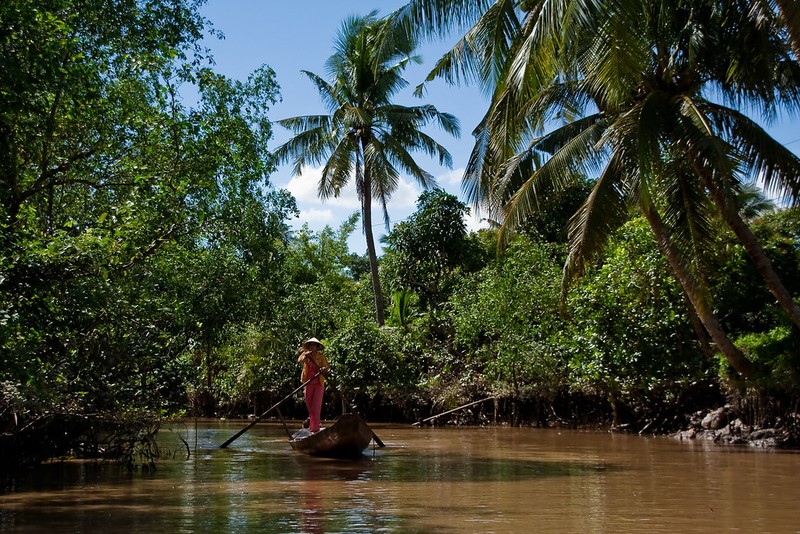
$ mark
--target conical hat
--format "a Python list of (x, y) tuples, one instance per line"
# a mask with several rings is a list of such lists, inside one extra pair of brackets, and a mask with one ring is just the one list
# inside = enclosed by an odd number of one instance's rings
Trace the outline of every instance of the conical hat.
[(308, 345), (312, 343), (314, 343), (318, 345), (318, 350), (324, 350), (324, 346), (317, 338), (313, 337), (312, 337), (301, 344), (300, 347), (305, 350), (309, 350)]

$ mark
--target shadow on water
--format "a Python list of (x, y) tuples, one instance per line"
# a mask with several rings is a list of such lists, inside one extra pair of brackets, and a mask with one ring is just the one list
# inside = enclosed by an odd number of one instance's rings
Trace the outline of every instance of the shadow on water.
[(199, 436), (198, 445), (188, 461), (163, 460), (153, 474), (133, 473), (118, 465), (87, 462), (57, 462), (43, 465), (39, 468), (0, 479), (0, 495), (24, 491), (56, 491), (79, 487), (92, 487), (105, 483), (119, 484), (138, 479), (186, 478), (205, 482), (256, 481), (297, 481), (308, 480), (351, 481), (355, 480), (400, 483), (449, 482), (501, 482), (530, 480), (545, 477), (578, 477), (618, 471), (622, 468), (609, 463), (585, 462), (570, 460), (538, 460), (489, 457), (439, 449), (409, 448), (367, 449), (361, 458), (354, 460), (339, 460), (311, 457), (293, 452), (284, 439), (266, 439), (253, 435), (245, 436), (230, 448), (219, 449), (217, 444), (224, 440), (225, 432), (218, 429), (207, 429)]
[(120, 466), (109, 464), (71, 462), (48, 464), (33, 470), (0, 479), (0, 495), (21, 492), (52, 492), (111, 483), (116, 484), (145, 479), (173, 478), (182, 470), (200, 471), (205, 482), (228, 481), (238, 473), (243, 481), (380, 481), (397, 483), (408, 482), (496, 482), (522, 481), (543, 477), (567, 476), (571, 477), (588, 476), (619, 469), (613, 465), (562, 461), (552, 462), (472, 457), (453, 454), (440, 454), (433, 456), (402, 454), (382, 454), (351, 460), (340, 460), (310, 457), (289, 452), (285, 455), (248, 455), (246, 460), (241, 458), (229, 463), (208, 458), (198, 466), (191, 462), (166, 462), (153, 474), (132, 473)]
[(352, 461), (341, 461), (299, 456), (292, 457), (292, 461), (283, 463), (284, 472), (280, 474), (280, 478), (311, 480), (348, 480), (381, 481), (397, 483), (466, 482), (506, 482), (530, 480), (543, 477), (578, 477), (606, 473), (619, 468), (608, 464), (556, 461), (541, 461), (489, 458), (451, 454), (426, 455), (386, 453), (372, 457), (368, 456)]

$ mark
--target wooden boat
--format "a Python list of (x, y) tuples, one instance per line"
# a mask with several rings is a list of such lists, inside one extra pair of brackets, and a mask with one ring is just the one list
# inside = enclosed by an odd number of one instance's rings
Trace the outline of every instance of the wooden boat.
[(332, 425), (312, 434), (306, 429), (302, 429), (291, 436), (290, 443), (294, 450), (308, 455), (335, 458), (356, 458), (360, 456), (375, 436), (372, 430), (360, 416), (351, 413), (342, 415), (336, 419)]

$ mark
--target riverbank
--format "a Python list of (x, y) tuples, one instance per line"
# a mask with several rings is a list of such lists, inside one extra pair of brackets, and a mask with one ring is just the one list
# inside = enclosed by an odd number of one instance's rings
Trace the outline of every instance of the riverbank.
[(743, 422), (730, 406), (724, 406), (708, 412), (699, 411), (694, 413), (689, 419), (689, 427), (672, 435), (678, 440), (706, 440), (721, 444), (742, 445), (767, 449), (800, 449), (800, 414), (795, 413), (783, 418), (777, 418), (773, 421), (758, 425), (749, 425)]

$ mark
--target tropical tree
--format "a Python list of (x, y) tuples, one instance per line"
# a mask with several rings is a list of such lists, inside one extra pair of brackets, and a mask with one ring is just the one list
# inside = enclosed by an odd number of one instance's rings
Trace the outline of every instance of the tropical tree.
[(504, 255), (495, 259), (479, 272), (463, 279), (446, 304), (453, 327), (453, 348), (455, 353), (465, 355), (465, 361), (459, 363), (459, 374), (464, 375), (472, 368), (478, 368), (481, 380), (492, 393), (520, 399), (535, 398), (541, 401), (552, 400), (568, 381), (567, 371), (568, 353), (556, 338), (570, 326), (559, 313), (559, 263), (554, 252), (559, 246), (535, 241), (520, 234), (512, 240)]
[[(785, 40), (784, 21), (771, 10), (756, 19), (746, 2), (689, 1), (676, 5), (657, 1), (624, 3), (613, 9), (603, 1), (553, 1), (507, 2), (499, 0), (481, 12), (474, 1), (469, 12), (477, 20), (452, 52), (440, 61), (433, 73), (454, 81), (476, 76), (494, 90), (490, 109), (476, 131), (476, 144), (464, 181), (473, 201), (502, 216), (504, 231), (511, 231), (545, 200), (568, 186), (575, 171), (601, 173), (594, 189), (572, 220), (569, 257), (565, 269), (565, 286), (584, 269), (586, 262), (599, 252), (611, 231), (628, 219), (631, 208), (642, 210), (700, 319), (735, 369), (745, 376), (751, 369), (746, 359), (726, 337), (709, 305), (707, 284), (702, 280), (701, 252), (711, 241), (711, 201), (745, 246), (778, 301), (800, 329), (800, 310), (777, 276), (755, 238), (739, 216), (732, 198), (745, 181), (758, 179), (786, 199), (797, 199), (800, 160), (737, 108), (745, 104), (769, 117), (779, 109), (798, 110), (800, 73)], [(398, 16), (439, 25), (464, 21), (441, 15), (442, 2), (413, 2)]]
[(456, 117), (439, 111), (432, 105), (404, 106), (393, 103), (393, 97), (408, 83), (401, 75), (408, 63), (420, 60), (412, 54), (417, 41), (399, 32), (390, 32), (391, 26), (377, 19), (375, 11), (364, 17), (350, 17), (343, 22), (334, 47), (334, 52), (325, 65), (331, 81), (310, 72), (303, 71), (316, 86), (330, 114), (293, 117), (278, 122), (296, 135), (276, 150), (275, 154), (281, 162), (293, 159), (293, 171), (297, 176), (309, 165), (323, 165), (318, 191), (320, 198), (336, 197), (350, 180), (354, 179), (362, 213), (362, 226), (366, 239), (375, 304), (376, 319), (379, 325), (384, 324), (384, 311), (373, 232), (372, 199), (378, 200), (382, 207), (387, 228), (389, 223), (387, 203), (398, 185), (401, 171), (409, 174), (425, 189), (435, 184), (434, 177), (415, 162), (410, 152), (420, 150), (447, 166), (452, 164), (450, 153), (421, 129), (434, 120), (449, 134), (459, 135), (459, 125)]
[[(0, 3), (0, 201), (0, 362), (2, 447), (10, 464), (33, 458), (89, 450), (102, 435), (119, 435), (131, 451), (141, 428), (149, 436), (154, 421), (185, 406), (184, 384), (196, 370), (187, 356), (224, 339), (231, 326), (248, 315), (269, 313), (275, 290), (265, 278), (279, 260), (293, 201), (287, 194), (269, 192), (267, 177), (275, 166), (266, 146), (272, 132), (266, 113), (278, 96), (274, 72), (261, 67), (245, 81), (234, 81), (214, 73), (201, 43), (207, 21), (198, 12), (202, 1), (124, 0), (109, 2), (8, 0)], [(180, 89), (190, 86), (197, 91), (191, 105), (180, 98)], [(100, 428), (123, 428), (125, 432), (98, 432)]]
[(418, 210), (406, 220), (396, 225), (383, 241), (386, 251), (382, 260), (383, 266), (392, 284), (392, 289), (410, 290), (419, 295), (422, 305), (429, 309), (436, 309), (446, 300), (460, 276), (466, 273), (479, 270), (486, 262), (486, 252), (474, 236), (468, 234), (464, 218), (469, 212), (469, 208), (455, 197), (438, 188), (423, 193), (417, 201)]

